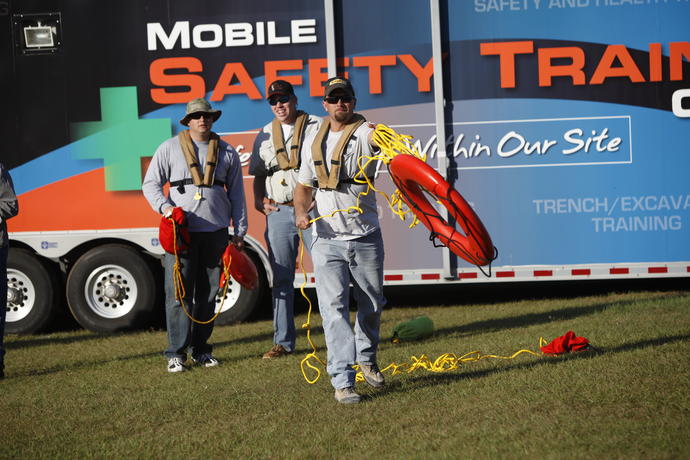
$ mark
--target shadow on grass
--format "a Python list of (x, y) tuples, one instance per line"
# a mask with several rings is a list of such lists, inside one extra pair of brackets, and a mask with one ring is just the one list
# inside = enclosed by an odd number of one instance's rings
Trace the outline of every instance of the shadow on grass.
[[(600, 347), (593, 350), (559, 356), (544, 356), (537, 359), (489, 369), (473, 370), (466, 372), (460, 370), (443, 373), (432, 373), (412, 378), (412, 384), (416, 387), (421, 388), (437, 386), (469, 379), (477, 379), (500, 373), (531, 368), (544, 365), (551, 365), (578, 359), (593, 359), (599, 356), (664, 345), (677, 342), (690, 340), (690, 334), (686, 334), (650, 339), (627, 343), (615, 347), (605, 348)], [(381, 391), (367, 395), (367, 399), (373, 400), (389, 394), (408, 390), (409, 385), (398, 381), (388, 383)]]
[(659, 292), (672, 291), (689, 291), (688, 278), (654, 278), (648, 279), (599, 280), (540, 281), (528, 282), (499, 282), (468, 284), (457, 283), (409, 286), (384, 286), (384, 293), (388, 300), (387, 308), (405, 308), (432, 305), (450, 305), (489, 304), (517, 301), (562, 298), (573, 298), (585, 296), (602, 295), (619, 292), (630, 292), (653, 291)]
[[(145, 359), (155, 357), (159, 357), (163, 360), (163, 353), (162, 348), (166, 345), (162, 341), (160, 350), (124, 356), (115, 357), (108, 359), (82, 361), (53, 366), (49, 368), (10, 374), (6, 377), (19, 377), (47, 375), (64, 371), (71, 371), (100, 366), (115, 362)], [(270, 341), (273, 337), (273, 333), (263, 333), (231, 340), (216, 342), (211, 341), (211, 345), (217, 350), (235, 345), (245, 344), (263, 341)], [(72, 338), (45, 338), (35, 341), (41, 343), (32, 343), (32, 346), (57, 343), (70, 343), (79, 342), (80, 337)], [(262, 356), (259, 354), (248, 354), (233, 358), (232, 362), (241, 361), (247, 359), (256, 359)], [(18, 349), (23, 347), (26, 342), (13, 342), (6, 344), (8, 349)], [(109, 337), (125, 336), (127, 333), (113, 334), (106, 336), (100, 335), (84, 336), (91, 339)]]
[(459, 333), (465, 336), (476, 335), (489, 332), (494, 332), (507, 329), (522, 328), (529, 326), (545, 324), (555, 321), (561, 321), (589, 315), (604, 311), (614, 305), (617, 307), (624, 307), (639, 302), (638, 300), (627, 300), (602, 303), (598, 303), (586, 306), (576, 306), (551, 310), (538, 313), (532, 313), (514, 316), (478, 321), (463, 325), (444, 328), (439, 328), (434, 331), (434, 335), (449, 335)]
[[(106, 337), (105, 335), (100, 335), (95, 333), (93, 334), (70, 337), (52, 337), (48, 336), (44, 337), (38, 337), (25, 340), (7, 340), (13, 337), (8, 335), (5, 339), (5, 348), (8, 350), (34, 347), (46, 345), (69, 344), (89, 341)], [(111, 337), (115, 337), (118, 334), (110, 334)]]
[[(6, 350), (20, 349), (47, 345), (68, 344), (77, 343), (106, 338), (115, 338), (128, 335), (140, 334), (142, 331), (133, 331), (131, 332), (109, 333), (100, 334), (95, 333), (66, 337), (54, 337), (50, 336), (38, 337), (27, 339), (12, 340), (13, 335), (6, 337), (5, 346)], [(224, 346), (236, 343), (250, 343), (262, 340), (272, 339), (273, 333), (265, 333), (222, 342), (217, 342), (214, 346)], [(161, 330), (150, 330), (150, 332), (160, 332), (165, 333), (165, 329)]]

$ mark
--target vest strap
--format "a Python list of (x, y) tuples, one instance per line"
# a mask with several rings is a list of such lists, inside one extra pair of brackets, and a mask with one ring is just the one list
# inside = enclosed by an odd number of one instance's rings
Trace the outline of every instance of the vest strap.
[(272, 138), (279, 169), (284, 170), (299, 168), (300, 162), (300, 152), (306, 124), (308, 119), (308, 114), (302, 111), (298, 111), (291, 142), (289, 156), (285, 145), (281, 123), (276, 117), (272, 122)]
[(218, 160), (218, 150), (219, 136), (212, 131), (209, 140), (209, 144), (203, 178), (201, 174), (200, 167), (191, 137), (188, 129), (180, 132), (178, 136), (183, 154), (187, 163), (192, 179), (192, 183), (196, 186), (205, 186), (209, 187), (215, 184), (215, 172)]
[[(185, 185), (193, 185), (193, 179), (189, 178), (174, 181), (170, 181), (170, 187), (177, 187), (178, 192), (181, 194), (185, 194)], [(225, 182), (218, 179), (214, 179), (213, 184), (214, 186), (218, 186), (225, 187)], [(202, 185), (200, 186), (206, 187), (206, 185)]]
[(331, 161), (330, 170), (327, 170), (324, 159), (323, 142), (330, 129), (330, 120), (325, 120), (318, 132), (312, 145), (312, 156), (318, 181), (318, 187), (322, 189), (333, 190), (337, 188), (340, 178), (341, 157), (349, 140), (357, 129), (366, 121), (364, 117), (355, 113), (352, 118), (351, 123), (347, 125), (334, 149)]

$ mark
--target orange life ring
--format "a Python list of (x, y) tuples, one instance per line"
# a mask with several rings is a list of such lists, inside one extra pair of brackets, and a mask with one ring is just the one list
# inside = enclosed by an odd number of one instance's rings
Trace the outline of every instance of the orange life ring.
[[(404, 201), (421, 222), (438, 238), (440, 242), (458, 256), (475, 265), (482, 266), (489, 264), (494, 258), (494, 247), (488, 232), (479, 218), (472, 208), (458, 192), (436, 171), (430, 166), (414, 156), (402, 154), (393, 158), (389, 165), (389, 170), (394, 182), (400, 191)], [(463, 231), (464, 235), (442, 218), (425, 196), (424, 191), (438, 198)]]

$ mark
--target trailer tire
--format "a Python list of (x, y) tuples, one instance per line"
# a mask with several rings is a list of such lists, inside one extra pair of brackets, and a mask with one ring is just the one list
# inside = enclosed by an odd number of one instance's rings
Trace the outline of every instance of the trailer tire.
[(7, 301), (6, 332), (12, 334), (29, 334), (41, 331), (50, 323), (57, 310), (56, 293), (59, 292), (56, 279), (42, 260), (29, 250), (17, 248), (10, 248), (7, 261)]
[(80, 325), (93, 332), (111, 332), (141, 328), (150, 322), (156, 306), (157, 291), (158, 287), (149, 264), (142, 254), (129, 246), (114, 244), (110, 244), (94, 248), (85, 253), (76, 261), (67, 278), (66, 292), (69, 309)]
[[(258, 257), (251, 251), (245, 250), (246, 254), (251, 258), (255, 265), (258, 273), (257, 282), (255, 289), (250, 290), (244, 287), (235, 279), (231, 278), (226, 297), (220, 314), (215, 322), (218, 325), (227, 325), (243, 321), (249, 317), (257, 308), (263, 300), (268, 289), (268, 284), (266, 275), (262, 265)], [(220, 291), (216, 298), (216, 312), (222, 300)]]

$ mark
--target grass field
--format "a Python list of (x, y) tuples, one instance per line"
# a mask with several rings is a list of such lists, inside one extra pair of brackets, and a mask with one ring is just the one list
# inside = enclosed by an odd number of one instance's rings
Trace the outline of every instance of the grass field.
[[(83, 331), (57, 332), (45, 335), (7, 337), (7, 378), (0, 383), (0, 458), (355, 458), (690, 458), (690, 291), (685, 289), (603, 292), (592, 295), (512, 299), (505, 292), (496, 299), (442, 306), (435, 287), (418, 287), (425, 297), (435, 297), (420, 307), (393, 305), (384, 313), (379, 365), (408, 362), (411, 356), (425, 354), (433, 358), (450, 351), (459, 355), (476, 350), (505, 356), (525, 347), (538, 352), (539, 337), (550, 340), (570, 330), (589, 339), (598, 351), (555, 357), (519, 356), (512, 360), (489, 359), (465, 364), (452, 372), (387, 375), (387, 386), (379, 391), (358, 383), (365, 400), (356, 406), (337, 405), (326, 372), (314, 386), (305, 383), (298, 363), (308, 351), (303, 332), (298, 338), (298, 353), (277, 361), (263, 361), (259, 356), (271, 346), (272, 328), (269, 320), (216, 328), (212, 340), (222, 367), (169, 376), (160, 352), (165, 343), (165, 332), (153, 331), (102, 336)], [(419, 315), (428, 315), (435, 323), (435, 335), (422, 341), (393, 345), (389, 340), (392, 326)], [(313, 335), (321, 357), (326, 358), (318, 314)]]

